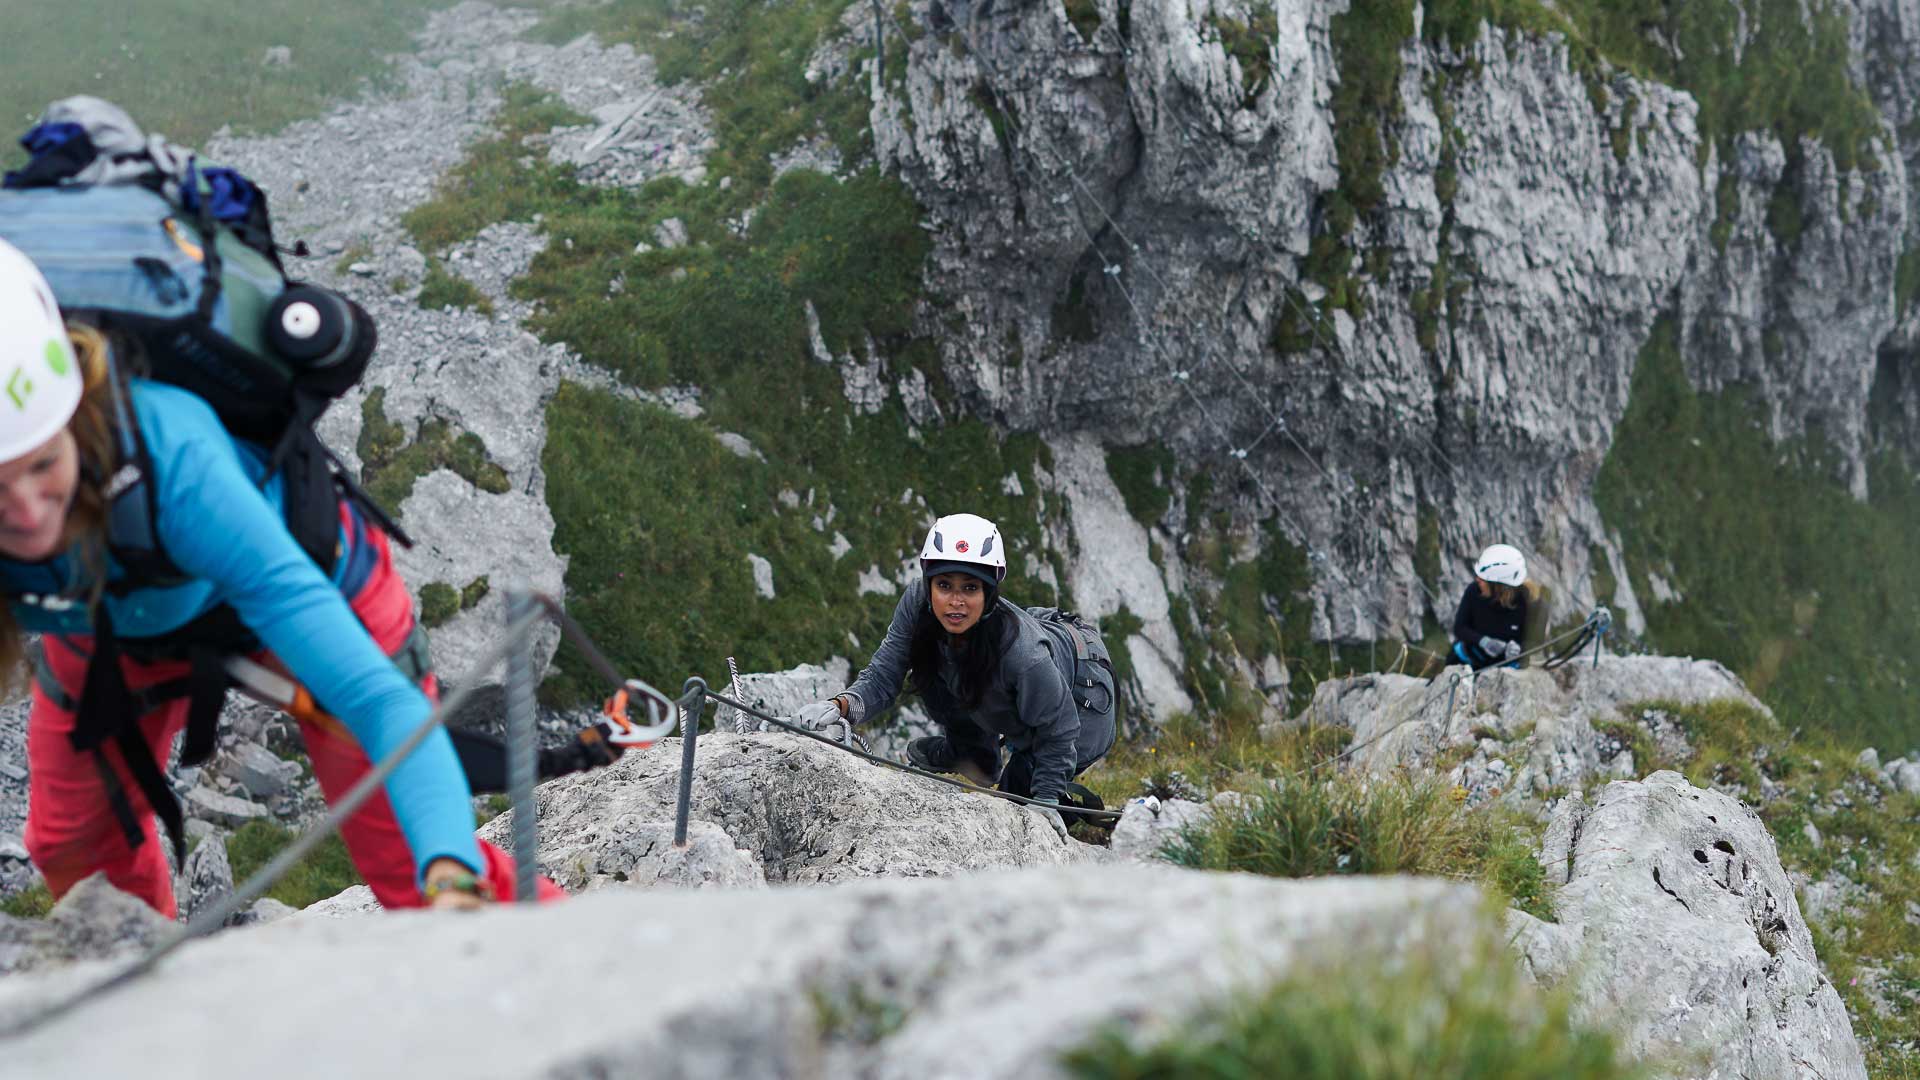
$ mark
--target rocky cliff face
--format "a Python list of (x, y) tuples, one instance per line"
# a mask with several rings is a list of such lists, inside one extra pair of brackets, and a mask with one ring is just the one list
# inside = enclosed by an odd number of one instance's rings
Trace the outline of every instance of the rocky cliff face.
[[(1306, 549), (1313, 572), (1313, 637), (1363, 641), (1416, 630), (1423, 615), (1447, 617), (1467, 559), (1497, 536), (1527, 547), (1559, 613), (1610, 601), (1645, 628), (1616, 531), (1597, 510), (1592, 491), (1656, 318), (1673, 318), (1690, 379), (1701, 389), (1750, 388), (1775, 439), (1815, 432), (1834, 450), (1837, 478), (1864, 497), (1875, 395), (1889, 418), (1912, 413), (1905, 361), (1913, 334), (1895, 285), (1915, 198), (1908, 176), (1914, 6), (1880, 3), (1809, 11), (1797, 33), (1849, 35), (1834, 113), (1876, 105), (1865, 135), (1763, 115), (1762, 103), (1729, 114), (1719, 85), (1692, 92), (1635, 72), (1683, 62), (1719, 77), (1716, 56), (1617, 55), (1578, 4), (1537, 24), (1485, 25), (1474, 6), (1219, 0), (978, 3), (914, 2), (905, 77), (882, 84), (874, 106), (877, 156), (908, 181), (931, 220), (929, 331), (940, 333), (947, 372), (974, 406), (1014, 426), (1081, 433), (1111, 448), (1162, 440), (1176, 451), (1179, 482), (1165, 511), (1145, 522), (1170, 591), (1220, 584), (1201, 547), (1205, 511), (1230, 507), (1235, 537), (1253, 547), (1263, 520)], [(1779, 14), (1757, 2), (1728, 39), (1736, 68), (1765, 62)], [(1888, 442), (1910, 442), (1910, 428), (1888, 423)]]

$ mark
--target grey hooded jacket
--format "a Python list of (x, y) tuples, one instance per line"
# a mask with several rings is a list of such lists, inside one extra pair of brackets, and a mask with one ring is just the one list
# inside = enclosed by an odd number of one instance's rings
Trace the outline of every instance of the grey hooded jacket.
[[(935, 719), (947, 725), (970, 721), (985, 731), (1003, 736), (1011, 749), (1033, 755), (1032, 797), (1043, 801), (1057, 800), (1080, 767), (1104, 754), (1113, 740), (1110, 732), (1101, 740), (1109, 745), (1078, 748), (1081, 719), (1074, 692), (1075, 661), (1074, 630), (1065, 623), (1042, 619), (1002, 598), (990, 617), (1013, 620), (1013, 631), (1006, 636), (997, 678), (972, 709), (963, 708), (956, 695), (957, 667), (943, 663), (943, 685), (923, 696)], [(849, 716), (857, 722), (894, 704), (907, 678), (914, 627), (928, 601), (926, 583), (914, 581), (900, 599), (884, 640), (846, 694)], [(1086, 691), (1103, 712), (1112, 710), (1111, 683), (1103, 681)], [(1104, 646), (1096, 646), (1104, 660)]]

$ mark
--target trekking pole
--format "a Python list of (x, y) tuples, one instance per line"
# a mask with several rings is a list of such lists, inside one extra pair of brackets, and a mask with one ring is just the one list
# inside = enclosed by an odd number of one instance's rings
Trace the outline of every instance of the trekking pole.
[(683, 749), (679, 790), (677, 802), (674, 841), (675, 848), (686, 848), (690, 813), (691, 791), (694, 775), (697, 733), (700, 719), (708, 698), (707, 684), (697, 675), (685, 681), (681, 703)]
[[(534, 798), (537, 768), (535, 711), (529, 637), (524, 634), (507, 656), (508, 788), (513, 807), (512, 844), (515, 863), (515, 899), (521, 903), (534, 903), (537, 896), (537, 825)], [(511, 626), (537, 613), (535, 605), (526, 590), (516, 589), (507, 595), (507, 622)]]

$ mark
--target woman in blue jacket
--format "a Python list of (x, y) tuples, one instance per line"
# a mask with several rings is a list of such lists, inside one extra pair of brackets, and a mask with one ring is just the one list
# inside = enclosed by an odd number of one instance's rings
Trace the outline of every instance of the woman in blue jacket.
[[(94, 871), (171, 917), (175, 909), (168, 858), (156, 835), (153, 806), (138, 772), (164, 763), (188, 716), (186, 698), (141, 699), (141, 693), (190, 676), (192, 668), (169, 647), (217, 614), (232, 613), (263, 649), (255, 657), (301, 680), (333, 718), (302, 719), (300, 726), (316, 778), (329, 799), (337, 798), (429, 715), (432, 676), (415, 686), (391, 660), (415, 633), (410, 597), (391, 562), (386, 536), (346, 502), (339, 506), (338, 556), (326, 574), (287, 531), (279, 475), (268, 478), (264, 451), (230, 436), (207, 402), (179, 388), (118, 375), (107, 339), (89, 328), (66, 325), (39, 270), (14, 248), (0, 243), (0, 596), (0, 677), (11, 678), (26, 658), (26, 634), (42, 634), (28, 734), (30, 806), (24, 843), (56, 897)], [(514, 876), (507, 856), (474, 838), (469, 789), (446, 734), (436, 731), (341, 830), (356, 866), (384, 906), (466, 907), (511, 894)], [(155, 536), (177, 576), (145, 588), (113, 547), (112, 513), (129, 426), (145, 443)], [(101, 680), (88, 666), (96, 644), (110, 642), (121, 652), (120, 672), (139, 707), (114, 718), (118, 737), (89, 747), (76, 730), (76, 709)]]

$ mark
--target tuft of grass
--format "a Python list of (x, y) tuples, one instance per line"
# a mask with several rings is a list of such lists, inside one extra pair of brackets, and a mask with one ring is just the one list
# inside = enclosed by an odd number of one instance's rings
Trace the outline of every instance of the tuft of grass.
[[(265, 895), (300, 909), (330, 897), (353, 885), (362, 883), (343, 842), (337, 834), (330, 837), (279, 880)], [(278, 824), (252, 820), (227, 837), (228, 854), (236, 882), (245, 880), (268, 862), (296, 838), (296, 833)]]
[(53, 908), (55, 901), (44, 881), (36, 881), (33, 885), (0, 900), (0, 914), (23, 919), (43, 919)]
[(1115, 1024), (1063, 1056), (1066, 1071), (1081, 1080), (1236, 1080), (1264, 1075), (1302, 1080), (1625, 1080), (1649, 1075), (1648, 1068), (1632, 1063), (1611, 1032), (1577, 1016), (1569, 992), (1542, 992), (1520, 974), (1490, 925), (1474, 941), (1425, 945), (1383, 964), (1324, 961), (1306, 965), (1266, 989), (1255, 989), (1205, 1007), (1150, 1042)]
[(1539, 825), (1487, 808), (1468, 808), (1457, 791), (1435, 778), (1376, 777), (1344, 772), (1325, 777), (1289, 777), (1264, 785), (1233, 806), (1218, 806), (1208, 821), (1170, 840), (1163, 857), (1184, 867), (1302, 878), (1335, 874), (1414, 874), (1476, 879), (1521, 909), (1548, 919), (1553, 913), (1543, 871), (1535, 858)]
[[(23, 132), (52, 100), (81, 93), (104, 97), (127, 108), (138, 124), (184, 145), (200, 147), (222, 125), (244, 132), (267, 132), (321, 111), (368, 79), (384, 79), (388, 54), (404, 48), (430, 12), (452, 6), (452, 0), (345, 0), (327, 5), (291, 0), (260, 0), (238, 5), (213, 5), (204, 0), (73, 0), (67, 3), (12, 3), (7, 10), (8, 62), (0, 68), (0, 132), (11, 149), (11, 127)], [(273, 68), (263, 63), (269, 47), (290, 46), (292, 64)]]
[(484, 315), (490, 315), (494, 312), (492, 303), (479, 288), (465, 278), (447, 269), (444, 263), (436, 257), (430, 257), (417, 302), (422, 310), (439, 310), (448, 307), (470, 309)]
[(439, 582), (431, 582), (420, 586), (419, 593), (421, 622), (428, 628), (436, 628), (451, 620), (460, 610), (460, 594), (450, 586)]
[(418, 479), (445, 466), (481, 490), (497, 495), (511, 489), (505, 470), (491, 460), (480, 437), (439, 418), (422, 419), (412, 442), (407, 441), (404, 426), (388, 419), (384, 410), (385, 388), (374, 388), (362, 402), (362, 430), (356, 448), (362, 460), (362, 483), (377, 502), (396, 515)]

